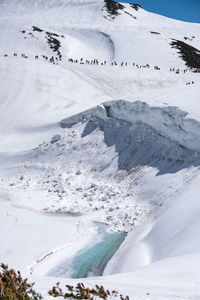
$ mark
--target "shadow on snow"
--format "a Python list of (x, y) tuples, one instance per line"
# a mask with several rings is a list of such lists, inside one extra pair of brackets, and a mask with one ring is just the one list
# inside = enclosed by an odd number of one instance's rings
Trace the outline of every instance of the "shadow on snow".
[(154, 129), (149, 126), (139, 122), (134, 124), (124, 121), (112, 118), (108, 118), (104, 120), (97, 118), (92, 118), (87, 123), (82, 134), (82, 138), (90, 134), (95, 130), (99, 130), (104, 132), (104, 142), (108, 147), (115, 146), (115, 150), (118, 154), (118, 169), (129, 171), (134, 168), (137, 168), (141, 166), (148, 166), (159, 169), (157, 175), (160, 175), (168, 173), (175, 173), (181, 170), (192, 166), (196, 167), (200, 165), (200, 152), (191, 150), (188, 149), (167, 137), (162, 135)]

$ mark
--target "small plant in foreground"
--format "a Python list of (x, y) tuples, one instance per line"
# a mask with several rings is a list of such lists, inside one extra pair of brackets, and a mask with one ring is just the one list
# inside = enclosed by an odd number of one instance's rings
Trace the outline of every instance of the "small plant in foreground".
[(7, 265), (3, 264), (1, 264), (2, 273), (1, 271), (0, 273), (0, 299), (3, 300), (38, 300), (42, 299), (42, 297), (32, 289), (34, 283), (29, 283), (27, 282), (27, 278), (23, 280), (19, 271), (15, 272), (13, 269), (9, 269)]
[[(33, 287), (34, 283), (28, 283), (28, 279), (23, 279), (20, 273), (20, 271), (16, 271), (12, 269), (9, 269), (7, 265), (1, 263), (0, 267), (1, 269), (0, 276), (0, 300), (39, 300), (43, 299), (41, 295), (35, 292), (32, 287)], [(71, 299), (71, 300), (75, 299), (79, 300), (83, 299), (94, 300), (98, 300), (103, 299), (108, 300), (112, 300), (113, 298), (121, 300), (129, 300), (129, 296), (122, 296), (118, 291), (114, 290), (113, 291), (107, 290), (102, 286), (96, 285), (93, 288), (85, 287), (83, 283), (78, 283), (75, 287), (70, 285), (66, 285), (67, 292), (63, 292), (60, 286), (59, 282), (49, 291), (49, 295), (53, 297), (61, 297), (65, 299)]]
[(60, 286), (60, 285), (59, 281), (49, 292), (49, 296), (50, 295), (54, 297), (62, 297), (65, 299), (87, 299), (91, 300), (100, 299), (110, 299), (117, 298), (121, 300), (129, 300), (129, 296), (122, 296), (118, 291), (114, 290), (113, 291), (105, 290), (104, 286), (95, 285), (95, 288), (91, 288), (85, 287), (83, 283), (78, 283), (77, 286), (66, 285), (67, 291), (68, 292), (63, 292), (63, 291)]

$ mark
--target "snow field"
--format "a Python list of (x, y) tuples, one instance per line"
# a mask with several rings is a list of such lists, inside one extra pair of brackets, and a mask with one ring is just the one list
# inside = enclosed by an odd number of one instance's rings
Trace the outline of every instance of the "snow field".
[[(80, 280), (92, 284), (99, 283), (129, 295), (131, 299), (198, 299), (200, 294), (198, 265), (199, 259), (199, 126), (200, 114), (199, 105), (200, 75), (189, 70), (185, 73), (176, 74), (169, 71), (172, 67), (182, 70), (186, 68), (177, 51), (170, 46), (171, 39), (178, 39), (198, 48), (200, 39), (199, 24), (187, 24), (149, 13), (142, 9), (136, 11), (127, 4), (114, 19), (108, 14), (103, 1), (75, 1), (53, 0), (49, 1), (3, 0), (0, 5), (0, 37), (1, 41), (0, 58), (0, 113), (1, 117), (0, 136), (0, 210), (1, 260), (12, 267), (20, 269), (35, 282), (47, 300), (47, 290), (58, 281), (45, 275), (66, 258), (72, 259), (78, 250), (92, 244), (96, 230), (95, 222), (107, 223), (110, 231), (128, 231), (128, 237), (108, 264), (103, 277)], [(69, 58), (76, 59), (106, 61), (106, 65), (83, 65), (68, 62)], [(57, 40), (54, 45), (60, 44), (60, 48), (54, 51), (47, 42), (48, 33)], [(59, 50), (63, 58), (54, 65), (40, 56), (59, 57)], [(132, 67), (133, 62), (142, 66), (149, 64), (151, 68)], [(78, 282), (71, 279), (58, 279), (63, 283)], [(33, 30), (32, 26), (36, 26), (43, 31)], [(127, 66), (120, 67), (121, 62), (127, 62)], [(29, 59), (21, 58), (23, 52)], [(110, 65), (115, 60), (118, 66)], [(162, 69), (154, 70), (155, 65)]]

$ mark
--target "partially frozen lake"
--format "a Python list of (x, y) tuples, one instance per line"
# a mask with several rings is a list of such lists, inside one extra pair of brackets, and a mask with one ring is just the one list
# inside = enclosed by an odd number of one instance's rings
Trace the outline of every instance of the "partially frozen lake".
[(101, 224), (98, 229), (96, 238), (96, 242), (89, 245), (83, 249), (78, 252), (72, 260), (68, 261), (64, 261), (54, 268), (48, 273), (49, 276), (58, 277), (84, 278), (88, 277), (99, 276), (103, 275), (104, 270), (107, 264), (119, 247), (126, 237), (126, 233), (121, 232), (117, 233), (106, 232), (106, 226)]

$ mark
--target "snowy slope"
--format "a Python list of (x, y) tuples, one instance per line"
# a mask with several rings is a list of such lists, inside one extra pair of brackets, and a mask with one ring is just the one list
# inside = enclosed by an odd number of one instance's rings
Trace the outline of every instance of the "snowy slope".
[[(200, 67), (200, 25), (185, 23), (149, 13), (137, 5), (121, 4), (99, 0), (53, 0), (49, 1), (11, 0), (1, 0), (0, 5), (0, 88), (0, 119), (0, 233), (1, 237), (0, 260), (34, 277), (38, 287), (46, 295), (47, 289), (56, 282), (58, 278), (48, 278), (47, 273), (61, 262), (71, 258), (81, 249), (92, 243), (97, 232), (95, 222), (107, 223), (109, 232), (118, 231), (128, 232), (128, 236), (106, 267), (103, 277), (83, 280), (90, 283), (102, 282), (109, 287), (119, 289), (133, 299), (198, 299), (200, 292), (198, 263), (200, 247), (199, 228), (199, 208), (200, 120), (199, 95), (200, 91), (200, 73), (193, 72)], [(188, 54), (193, 53), (193, 60), (188, 59)], [(170, 44), (174, 41), (178, 41), (175, 48)]]
[[(177, 76), (173, 73), (167, 73), (158, 74), (148, 69), (140, 70), (131, 66), (133, 62), (139, 65), (149, 64), (152, 70), (155, 64), (161, 68), (160, 73), (171, 67), (185, 69), (185, 63), (179, 57), (177, 50), (171, 48), (170, 44), (173, 39), (185, 41), (184, 37), (188, 37), (187, 42), (196, 48), (200, 42), (199, 25), (190, 25), (151, 14), (140, 8), (136, 10), (126, 3), (124, 7), (114, 19), (109, 18), (103, 1), (80, 2), (54, 1), (50, 2), (42, 1), (37, 2), (23, 1), (1, 1), (1, 47), (0, 51), (1, 63), (1, 79), (3, 90), (1, 94), (1, 100), (4, 104), (1, 113), (4, 117), (2, 122), (7, 129), (14, 130), (18, 127), (22, 127), (19, 122), (26, 124), (25, 129), (29, 131), (29, 121), (31, 129), (35, 130), (36, 124), (45, 125), (54, 121), (51, 114), (53, 110), (56, 121), (76, 112), (107, 100), (116, 99), (129, 96), (134, 97), (135, 91), (142, 91), (151, 88), (173, 87), (180, 83), (180, 87), (185, 88), (185, 83), (193, 79), (193, 75)], [(67, 58), (77, 59), (83, 58), (90, 60), (95, 58), (101, 61), (105, 60), (109, 63), (114, 60), (119, 64), (128, 61), (128, 68), (113, 68), (107, 65), (103, 67), (98, 67), (98, 72), (94, 71), (96, 67), (82, 65), (82, 67), (67, 65)], [(61, 51), (62, 61), (57, 65), (51, 66), (39, 55), (58, 56)], [(47, 42), (49, 37), (47, 32), (50, 32), (60, 45), (59, 49), (54, 51)], [(23, 93), (27, 95), (28, 90), (29, 109), (22, 117), (18, 112), (24, 105), (25, 97)], [(5, 111), (11, 104), (15, 114), (11, 119)], [(21, 53), (25, 53), (29, 59), (20, 58)], [(155, 32), (159, 33), (159, 24), (162, 24), (162, 32), (156, 35)], [(40, 56), (38, 62), (33, 59), (36, 55)], [(33, 26), (35, 26), (43, 31), (34, 30)], [(24, 115), (29, 119), (28, 123), (24, 119)], [(17, 108), (13, 102), (17, 100)], [(15, 52), (19, 55), (13, 58)], [(6, 59), (3, 54), (9, 54)], [(7, 89), (12, 83), (12, 89)], [(79, 93), (83, 94), (80, 100)], [(89, 90), (86, 95), (84, 90)]]

